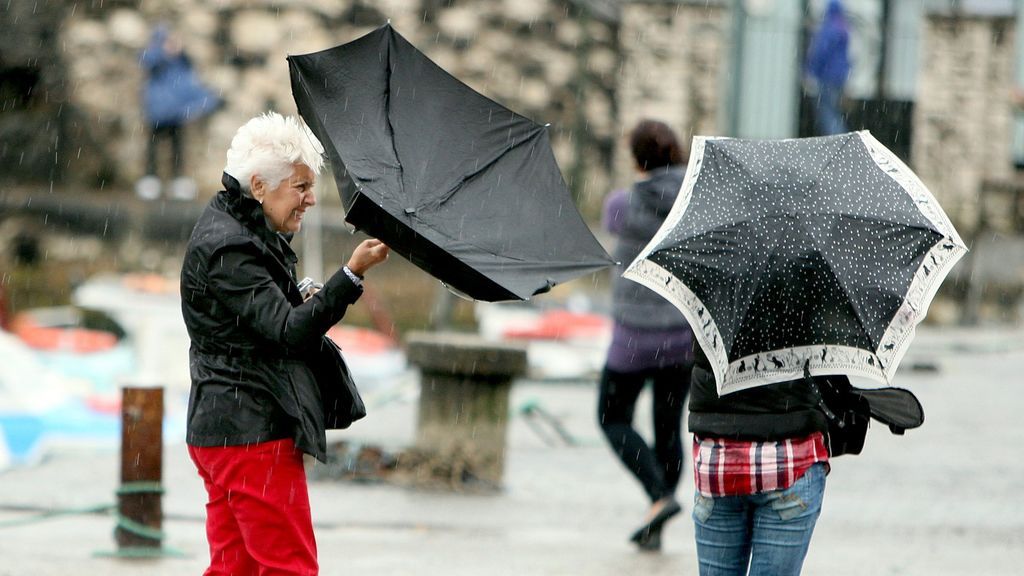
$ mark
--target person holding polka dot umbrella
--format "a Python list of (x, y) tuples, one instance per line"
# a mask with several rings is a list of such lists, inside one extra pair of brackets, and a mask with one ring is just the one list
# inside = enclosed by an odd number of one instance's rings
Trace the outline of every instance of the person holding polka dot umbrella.
[[(673, 208), (656, 235), (623, 274), (659, 293), (680, 309), (694, 330), (695, 362), (691, 385), (689, 428), (694, 435), (695, 519), (698, 558), (702, 575), (722, 565), (756, 574), (798, 574), (821, 506), (829, 457), (861, 450), (834, 443), (845, 425), (828, 399), (832, 390), (857, 397), (865, 412), (899, 432), (922, 424), (923, 411), (911, 392), (891, 387), (896, 370), (944, 277), (968, 249), (931, 193), (908, 167), (866, 131), (814, 138), (770, 140), (694, 137), (685, 179)], [(878, 384), (876, 390), (851, 389), (849, 377)]]

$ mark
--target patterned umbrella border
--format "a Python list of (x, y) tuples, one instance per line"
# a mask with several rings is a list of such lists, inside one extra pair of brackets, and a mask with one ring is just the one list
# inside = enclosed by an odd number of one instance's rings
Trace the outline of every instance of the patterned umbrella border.
[(693, 328), (696, 339), (711, 362), (720, 395), (768, 384), (800, 378), (806, 364), (812, 375), (841, 374), (865, 378), (886, 386), (891, 385), (897, 369), (913, 338), (916, 327), (925, 317), (929, 306), (943, 280), (968, 249), (933, 195), (912, 170), (867, 131), (855, 132), (880, 170), (905, 190), (922, 213), (945, 238), (934, 245), (915, 274), (904, 301), (883, 336), (878, 350), (872, 351), (837, 345), (814, 345), (757, 353), (728, 363), (718, 327), (704, 305), (693, 291), (667, 270), (646, 258), (673, 230), (685, 214), (702, 167), (706, 142), (734, 138), (699, 136), (693, 138), (687, 172), (677, 200), (659, 231), (623, 273), (623, 277), (638, 282), (666, 298), (680, 310)]

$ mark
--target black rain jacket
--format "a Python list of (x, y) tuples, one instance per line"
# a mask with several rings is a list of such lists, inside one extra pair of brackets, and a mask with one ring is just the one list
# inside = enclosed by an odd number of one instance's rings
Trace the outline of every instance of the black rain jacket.
[(827, 432), (827, 421), (819, 406), (819, 399), (807, 382), (801, 379), (766, 385), (719, 396), (713, 372), (709, 363), (700, 346), (694, 345), (695, 363), (691, 379), (688, 429), (699, 437), (760, 441), (779, 440), (802, 437), (816, 431)]
[(305, 303), (297, 288), (295, 273), (296, 256), (288, 244), (288, 238), (269, 229), (259, 203), (241, 193), (237, 180), (224, 173), (224, 189), (211, 200), (195, 226), (185, 255), (181, 276), (182, 313), (191, 340), (190, 355), (191, 386), (187, 418), (187, 444), (198, 447), (239, 445), (293, 437), (299, 449), (324, 461), (326, 446), (326, 426), (335, 422), (330, 410), (324, 411), (320, 386), (338, 384), (350, 376), (338, 351), (326, 340), (326, 331), (343, 317), (348, 306), (356, 301), (363, 291), (340, 269)]

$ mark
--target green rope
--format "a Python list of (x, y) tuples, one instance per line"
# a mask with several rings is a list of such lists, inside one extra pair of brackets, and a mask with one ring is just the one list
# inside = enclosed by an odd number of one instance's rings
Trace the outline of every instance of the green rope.
[(116, 493), (118, 495), (151, 494), (164, 494), (165, 491), (161, 483), (157, 481), (136, 481), (123, 483)]
[(127, 547), (112, 551), (98, 551), (93, 553), (93, 557), (112, 558), (129, 558), (136, 559), (174, 557), (183, 558), (189, 556), (184, 552), (177, 549), (165, 547)]
[(541, 431), (534, 421), (535, 416), (554, 433), (565, 445), (572, 446), (580, 446), (583, 444), (569, 432), (564, 426), (560, 419), (543, 408), (539, 400), (534, 398), (526, 401), (521, 405), (517, 412), (527, 418), (527, 424), (546, 441), (547, 437)]
[[(160, 545), (156, 546), (141, 546), (121, 547), (112, 552), (95, 552), (94, 557), (134, 558), (132, 559), (172, 557), (186, 557), (185, 552), (161, 545), (166, 535), (163, 531), (141, 523), (116, 512), (116, 530), (122, 530), (133, 535)], [(136, 481), (123, 483), (117, 491), (117, 495), (164, 494), (165, 490), (159, 481)]]
[[(118, 512), (115, 516), (116, 528), (145, 539), (160, 542), (164, 539), (165, 535), (161, 530), (153, 528), (123, 515)], [(118, 496), (129, 495), (140, 495), (151, 494), (162, 495), (165, 491), (160, 481), (134, 481), (122, 483), (116, 492)]]
[(116, 516), (116, 527), (127, 532), (145, 539), (157, 541), (162, 541), (165, 535), (163, 531), (146, 525), (129, 518), (118, 513)]
[(116, 508), (114, 504), (102, 504), (81, 508), (59, 509), (42, 511), (26, 518), (14, 519), (0, 522), (0, 528), (14, 527), (30, 524), (48, 519), (61, 516), (105, 513)]
[[(114, 511), (116, 520), (116, 528), (150, 541), (161, 543), (165, 537), (164, 532), (128, 518), (117, 512), (118, 506), (113, 504), (102, 504), (87, 507), (47, 510), (32, 515), (26, 518), (13, 519), (0, 522), (0, 529), (26, 525), (56, 517), (72, 515), (99, 514)], [(148, 547), (144, 546), (123, 547), (113, 552), (93, 552), (95, 557), (141, 558), (188, 557), (183, 551), (164, 546)], [(158, 494), (162, 495), (165, 491), (160, 482), (150, 481), (140, 481), (123, 483), (115, 493), (119, 495)]]

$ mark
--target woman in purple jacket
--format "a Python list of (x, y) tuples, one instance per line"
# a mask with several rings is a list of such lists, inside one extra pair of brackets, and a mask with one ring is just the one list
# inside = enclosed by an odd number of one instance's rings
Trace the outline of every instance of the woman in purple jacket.
[[(630, 539), (644, 550), (660, 550), (660, 534), (664, 523), (682, 510), (674, 496), (683, 469), (683, 444), (681, 436), (681, 418), (690, 383), (692, 364), (692, 332), (682, 314), (665, 299), (639, 284), (620, 277), (624, 266), (628, 266), (654, 235), (671, 209), (683, 181), (685, 156), (676, 136), (666, 124), (646, 119), (635, 127), (629, 137), (630, 149), (641, 177), (630, 189), (613, 192), (605, 202), (604, 222), (607, 229), (618, 237), (614, 257), (620, 263), (613, 279), (613, 333), (600, 383), (598, 410), (599, 423), (611, 446), (628, 470), (636, 476), (652, 503), (643, 523)], [(648, 382), (652, 385), (654, 443), (651, 447), (633, 427), (633, 417), (638, 396)]]

